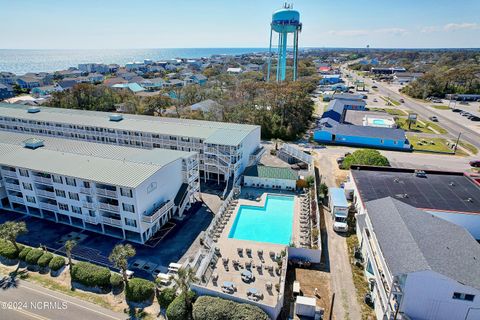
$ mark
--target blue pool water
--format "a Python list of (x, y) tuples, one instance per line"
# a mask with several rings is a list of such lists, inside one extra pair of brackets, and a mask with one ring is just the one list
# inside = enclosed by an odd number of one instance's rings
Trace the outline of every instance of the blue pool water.
[(228, 237), (241, 240), (247, 240), (288, 245), (291, 241), (292, 228), (293, 224), (294, 206), (294, 196), (278, 196), (268, 195), (264, 207), (240, 205), (236, 218), (230, 231)]
[(373, 124), (380, 125), (384, 125), (384, 123), (385, 123), (383, 119), (374, 119), (373, 122)]

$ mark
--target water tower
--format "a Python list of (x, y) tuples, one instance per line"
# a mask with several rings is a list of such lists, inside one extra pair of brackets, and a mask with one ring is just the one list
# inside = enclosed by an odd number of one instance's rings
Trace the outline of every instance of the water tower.
[(269, 51), (267, 81), (270, 81), (271, 62), (272, 54), (272, 42), (273, 32), (278, 33), (277, 66), (276, 81), (284, 81), (286, 77), (287, 59), (287, 46), (288, 34), (293, 33), (293, 80), (297, 80), (297, 69), (298, 47), (298, 33), (302, 30), (302, 25), (300, 21), (300, 15), (298, 11), (294, 10), (292, 5), (285, 3), (282, 9), (275, 11), (272, 16)]

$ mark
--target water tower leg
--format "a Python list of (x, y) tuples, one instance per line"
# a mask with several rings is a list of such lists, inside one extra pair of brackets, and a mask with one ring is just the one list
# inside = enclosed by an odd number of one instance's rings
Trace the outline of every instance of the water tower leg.
[(282, 34), (282, 55), (281, 74), (281, 81), (284, 81), (286, 78), (286, 66), (287, 48), (287, 34), (288, 33), (284, 32)]
[(280, 80), (281, 60), (281, 56), (282, 50), (281, 52), (282, 40), (282, 33), (279, 33), (278, 41), (277, 54), (277, 65), (276, 80), (277, 82)]
[(266, 78), (268, 83), (270, 80), (271, 67), (272, 45), (272, 37), (273, 29), (271, 27), (270, 37), (269, 46), (268, 61), (267, 76)]
[(297, 79), (297, 70), (298, 48), (298, 33), (297, 29), (294, 33), (294, 39), (293, 58), (293, 81), (296, 81)]

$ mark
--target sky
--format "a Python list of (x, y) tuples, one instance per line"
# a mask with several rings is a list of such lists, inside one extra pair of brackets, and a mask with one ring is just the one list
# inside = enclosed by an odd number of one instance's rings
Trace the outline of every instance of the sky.
[[(7, 49), (108, 49), (131, 48), (213, 48), (240, 47), (263, 48), (268, 47), (270, 21), (272, 12), (281, 7), (284, 1), (272, 0), (0, 0), (0, 48)], [(480, 48), (480, 0), (296, 0), (292, 1), (294, 8), (300, 12), (303, 28), (299, 42), (300, 47), (364, 47), (368, 45), (372, 48)]]

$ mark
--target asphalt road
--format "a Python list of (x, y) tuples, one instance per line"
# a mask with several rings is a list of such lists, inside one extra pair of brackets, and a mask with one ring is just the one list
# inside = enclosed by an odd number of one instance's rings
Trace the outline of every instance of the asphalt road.
[(0, 289), (0, 319), (17, 320), (30, 320), (34, 319), (43, 320), (62, 320), (66, 319), (73, 320), (85, 320), (89, 319), (102, 320), (111, 320), (128, 319), (127, 315), (108, 310), (91, 303), (53, 291), (29, 282), (18, 280), (17, 286)]
[(343, 73), (350, 74), (354, 79), (357, 78), (362, 80), (369, 85), (375, 85), (378, 87), (378, 91), (381, 95), (389, 97), (396, 100), (402, 99), (406, 100), (403, 106), (413, 111), (423, 118), (427, 119), (435, 114), (439, 120), (440, 125), (446, 129), (451, 137), (452, 138), (456, 139), (461, 132), (461, 139), (466, 141), (480, 149), (480, 134), (469, 128), (448, 118), (443, 114), (433, 109), (427, 108), (420, 103), (410, 98), (392, 90), (380, 82), (373, 84), (372, 80), (358, 75), (344, 68), (342, 68)]

